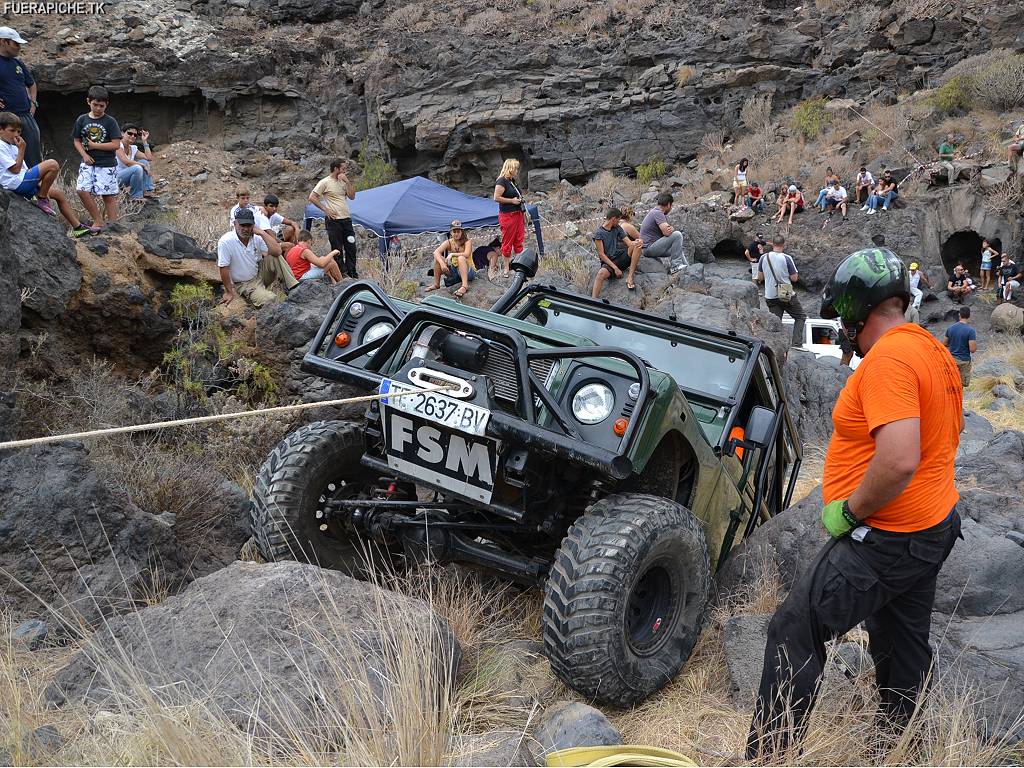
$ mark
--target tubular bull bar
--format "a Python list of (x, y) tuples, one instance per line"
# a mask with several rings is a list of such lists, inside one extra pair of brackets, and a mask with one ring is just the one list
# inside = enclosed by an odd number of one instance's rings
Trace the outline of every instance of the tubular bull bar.
[[(503, 346), (512, 353), (515, 362), (519, 396), (516, 416), (493, 407), (486, 431), (489, 436), (510, 441), (526, 448), (549, 453), (573, 463), (584, 465), (617, 480), (627, 479), (632, 473), (633, 465), (629, 456), (584, 441), (572, 424), (571, 418), (530, 370), (530, 359), (559, 359), (616, 358), (629, 364), (636, 372), (640, 386), (637, 409), (645, 403), (651, 389), (648, 369), (640, 358), (628, 351), (607, 347), (560, 347), (529, 350), (522, 335), (493, 322), (455, 315), (422, 305), (405, 313), (374, 282), (358, 281), (348, 286), (338, 295), (303, 359), (302, 371), (376, 392), (385, 376), (380, 370), (393, 356), (403, 342), (423, 324), (433, 324), (449, 330), (459, 331)], [(332, 358), (325, 355), (325, 344), (345, 307), (361, 292), (370, 292), (394, 319), (396, 326), (392, 333), (347, 350)], [(534, 403), (536, 397), (552, 415), (557, 431), (539, 424)], [(628, 449), (640, 419), (630, 419), (620, 445)], [(351, 362), (368, 354), (369, 358), (362, 367)]]

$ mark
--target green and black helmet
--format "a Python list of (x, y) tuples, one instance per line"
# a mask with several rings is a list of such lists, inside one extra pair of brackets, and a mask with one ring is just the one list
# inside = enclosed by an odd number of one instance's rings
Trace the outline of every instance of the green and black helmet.
[(888, 248), (881, 247), (859, 250), (849, 255), (839, 264), (823, 292), (820, 316), (827, 319), (839, 318), (846, 327), (855, 328), (862, 324), (874, 308), (887, 299), (898, 296), (902, 298), (904, 312), (910, 301), (909, 279), (907, 270), (900, 258)]

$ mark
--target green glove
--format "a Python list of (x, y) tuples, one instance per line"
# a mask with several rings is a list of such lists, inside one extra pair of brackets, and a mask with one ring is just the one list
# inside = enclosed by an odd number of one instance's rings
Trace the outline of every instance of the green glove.
[(823, 507), (821, 518), (823, 525), (833, 538), (840, 538), (861, 524), (860, 521), (850, 512), (847, 500), (834, 500)]

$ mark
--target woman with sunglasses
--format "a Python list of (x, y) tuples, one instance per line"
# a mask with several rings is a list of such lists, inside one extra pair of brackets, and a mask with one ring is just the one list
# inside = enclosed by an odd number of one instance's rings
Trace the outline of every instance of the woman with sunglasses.
[[(119, 186), (128, 187), (130, 196), (134, 199), (155, 198), (153, 191), (155, 187), (149, 171), (149, 165), (152, 161), (152, 155), (148, 141), (149, 132), (139, 129), (136, 125), (129, 123), (122, 128), (121, 143), (115, 153), (117, 162), (116, 173)], [(141, 149), (137, 143), (141, 141)]]
[[(452, 295), (459, 300), (468, 292), (470, 276), (476, 276), (472, 266), (472, 244), (459, 220), (453, 220), (450, 226), (449, 237), (435, 249), (433, 256), (435, 262), (433, 270), (434, 284), (427, 291), (439, 290), (443, 275), (446, 285), (453, 285), (460, 277), (461, 285)], [(458, 279), (452, 275), (452, 269), (457, 270)]]

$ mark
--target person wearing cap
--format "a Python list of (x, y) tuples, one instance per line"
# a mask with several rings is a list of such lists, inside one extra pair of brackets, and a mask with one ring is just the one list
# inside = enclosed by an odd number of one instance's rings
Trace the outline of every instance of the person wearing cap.
[(780, 196), (778, 210), (774, 219), (776, 223), (781, 223), (788, 210), (789, 215), (788, 224), (792, 224), (793, 217), (796, 212), (802, 212), (805, 206), (805, 202), (802, 194), (795, 184), (790, 184), (785, 195)]
[(18, 56), (22, 47), (27, 41), (21, 37), (15, 29), (7, 26), (0, 26), (0, 111), (12, 112), (21, 119), (22, 137), (26, 143), (25, 161), (30, 168), (42, 163), (40, 131), (34, 117), (37, 106), (37, 86), (28, 68)]
[(357, 254), (355, 234), (351, 218), (348, 201), (355, 198), (355, 188), (348, 176), (348, 164), (345, 160), (337, 159), (331, 163), (329, 175), (323, 178), (315, 185), (308, 198), (311, 203), (325, 213), (325, 225), (331, 248), (345, 254), (341, 266), (342, 274), (357, 280), (356, 262)]
[(923, 297), (923, 292), (920, 288), (921, 284), (930, 289), (931, 287), (927, 277), (924, 273), (920, 271), (919, 266), (917, 262), (911, 262), (909, 266), (909, 273), (908, 278), (910, 291), (912, 298), (912, 307), (919, 311)]
[(938, 573), (960, 534), (954, 461), (964, 423), (960, 377), (950, 353), (926, 330), (903, 319), (910, 300), (908, 273), (900, 257), (885, 247), (854, 252), (839, 264), (823, 292), (820, 316), (838, 320), (862, 360), (841, 391), (831, 416), (835, 428), (827, 450), (823, 474), (821, 523), (830, 538), (802, 574), (770, 622), (759, 689), (747, 742), (748, 760), (787, 762), (786, 750), (799, 749), (826, 660), (825, 645), (864, 621), (880, 696), (879, 726), (900, 731), (908, 722), (931, 667), (930, 628)]
[[(469, 281), (475, 277), (472, 243), (459, 220), (452, 220), (450, 227), (449, 237), (436, 248), (433, 254), (435, 264), (431, 271), (434, 279), (434, 284), (427, 291), (438, 290), (441, 286), (442, 275), (449, 286), (461, 280), (461, 285), (454, 293), (454, 298), (461, 299), (469, 291)], [(453, 275), (453, 269), (458, 276)]]
[(257, 226), (253, 210), (241, 209), (236, 213), (232, 230), (226, 233), (219, 239), (217, 247), (217, 261), (224, 290), (224, 294), (219, 303), (228, 304), (238, 295), (257, 308), (277, 300), (277, 295), (269, 288), (278, 279), (288, 291), (299, 282), (282, 256), (279, 243), (272, 235)]

